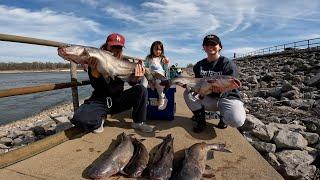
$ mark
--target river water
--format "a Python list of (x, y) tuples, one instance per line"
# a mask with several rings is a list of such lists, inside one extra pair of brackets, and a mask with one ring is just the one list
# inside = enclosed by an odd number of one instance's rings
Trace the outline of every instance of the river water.
[[(72, 102), (72, 95), (71, 88), (50, 91), (31, 94), (0, 98), (0, 125), (6, 124), (10, 122), (25, 118), (31, 116), (51, 107), (58, 105), (62, 103)], [(8, 73), (0, 74), (0, 90), (19, 87), (33, 86), (42, 84), (51, 83), (55, 83), (70, 82), (70, 72), (27, 72), (25, 73)], [(81, 99), (90, 96), (93, 88), (89, 85), (78, 87), (79, 99)], [(77, 72), (78, 81), (87, 80), (88, 76), (86, 72)]]

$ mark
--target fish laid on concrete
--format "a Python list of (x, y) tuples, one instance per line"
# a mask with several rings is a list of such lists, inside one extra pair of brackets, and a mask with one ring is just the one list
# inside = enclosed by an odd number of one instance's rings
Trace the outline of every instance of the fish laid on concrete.
[(225, 144), (208, 144), (203, 142), (201, 143), (196, 143), (186, 150), (185, 155), (185, 159), (184, 157), (182, 168), (175, 179), (180, 180), (200, 180), (203, 176), (206, 170), (206, 161), (209, 159), (213, 158), (213, 152), (212, 150), (218, 151), (227, 152), (231, 153), (232, 152), (226, 149), (225, 148)]
[(174, 155), (173, 144), (173, 138), (170, 133), (169, 135), (168, 135), (164, 138), (162, 143), (159, 145), (154, 157), (149, 168), (149, 179), (165, 180), (170, 178), (172, 173)]
[(181, 86), (186, 87), (191, 91), (195, 92), (202, 95), (206, 95), (211, 94), (215, 89), (215, 92), (226, 92), (235, 89), (239, 88), (241, 86), (241, 82), (239, 80), (232, 76), (220, 75), (216, 75), (218, 76), (202, 78), (184, 77), (180, 77), (174, 78), (169, 81), (170, 84), (175, 84)]
[(123, 170), (123, 169), (128, 163), (133, 155), (134, 149), (134, 147), (132, 143), (131, 136), (124, 133), (121, 133), (118, 137), (119, 143), (111, 153), (109, 154), (104, 155), (98, 159), (96, 163), (88, 170), (88, 176), (91, 178), (96, 179), (100, 179), (102, 178), (111, 176)]
[[(102, 74), (106, 78), (111, 77), (112, 79), (116, 76), (125, 81), (129, 81), (135, 71), (134, 71), (137, 64), (133, 62), (130, 62), (126, 60), (121, 60), (113, 56), (113, 54), (107, 51), (91, 47), (72, 45), (68, 46), (63, 46), (58, 48), (58, 55), (66, 60), (74, 62), (78, 64), (88, 64), (90, 59), (97, 59), (97, 71)], [(154, 76), (159, 76), (159, 74), (154, 71), (152, 75), (147, 67), (145, 75), (148, 80), (152, 80)]]
[(137, 178), (135, 177), (140, 177), (142, 173), (147, 166), (149, 159), (149, 154), (146, 148), (141, 142), (141, 141), (134, 138), (133, 137), (133, 142), (132, 142), (134, 146), (134, 153), (130, 161), (123, 170), (124, 174), (128, 175), (126, 176)]

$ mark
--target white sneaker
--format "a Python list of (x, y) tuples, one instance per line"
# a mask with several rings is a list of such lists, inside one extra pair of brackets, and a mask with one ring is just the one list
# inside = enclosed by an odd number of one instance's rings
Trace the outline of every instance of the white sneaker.
[(101, 126), (98, 128), (94, 130), (93, 129), (93, 133), (97, 133), (95, 134), (102, 133), (104, 130), (104, 126), (103, 128), (104, 122), (104, 120), (102, 120)]
[(143, 132), (147, 132), (148, 133), (153, 132), (153, 128), (145, 123), (143, 122), (139, 123), (135, 123), (133, 122), (131, 126), (132, 126), (133, 129), (139, 130)]
[(165, 98), (159, 98), (158, 103), (158, 110), (164, 110), (166, 108), (168, 100)]

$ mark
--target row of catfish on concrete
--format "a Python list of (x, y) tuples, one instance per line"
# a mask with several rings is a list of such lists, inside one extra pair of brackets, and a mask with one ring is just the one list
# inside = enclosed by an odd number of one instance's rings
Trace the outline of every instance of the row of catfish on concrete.
[(144, 177), (150, 179), (177, 179), (181, 180), (190, 179), (200, 179), (203, 177), (212, 177), (213, 175), (211, 168), (206, 164), (206, 160), (213, 158), (213, 150), (218, 151), (231, 153), (232, 152), (225, 148), (226, 144), (208, 144), (204, 142), (194, 144), (185, 150), (184, 156), (179, 158), (174, 158), (174, 154), (173, 143), (174, 139), (170, 133), (165, 137), (157, 137), (164, 140), (154, 148), (153, 152), (149, 153), (143, 143), (143, 139), (138, 139), (133, 136), (135, 135), (122, 133), (118, 135), (115, 145), (110, 149), (111, 146), (101, 155), (86, 169), (84, 174), (89, 178), (96, 179), (101, 179), (115, 175), (121, 175), (132, 178)]

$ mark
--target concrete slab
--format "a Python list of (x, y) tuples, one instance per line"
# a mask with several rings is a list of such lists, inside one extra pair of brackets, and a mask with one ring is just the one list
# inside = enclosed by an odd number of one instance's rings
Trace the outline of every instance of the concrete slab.
[[(108, 148), (112, 141), (119, 134), (123, 132), (138, 134), (135, 136), (147, 139), (143, 142), (149, 151), (162, 141), (154, 136), (164, 136), (170, 133), (174, 136), (174, 148), (175, 152), (181, 152), (193, 144), (199, 142), (204, 141), (208, 143), (226, 143), (228, 148), (234, 153), (228, 153), (216, 152), (213, 160), (208, 161), (208, 165), (212, 167), (215, 173), (214, 179), (268, 179), (272, 180), (283, 179), (260, 155), (242, 136), (237, 130), (229, 127), (223, 130), (214, 128), (214, 124), (216, 124), (218, 120), (211, 120), (205, 132), (198, 134), (192, 132), (192, 127), (190, 118), (192, 114), (188, 109), (183, 99), (182, 95), (183, 89), (177, 87), (176, 100), (177, 111), (175, 115), (175, 120), (171, 121), (150, 121), (149, 124), (155, 126), (156, 131), (153, 135), (135, 132), (130, 126), (131, 120), (126, 112), (115, 116), (107, 122), (103, 133), (99, 134), (90, 133), (76, 139), (70, 140), (48, 150), (30, 158), (7, 167), (0, 170), (0, 179), (83, 179), (82, 175), (85, 169)], [(122, 177), (114, 177), (110, 179), (125, 179)]]

